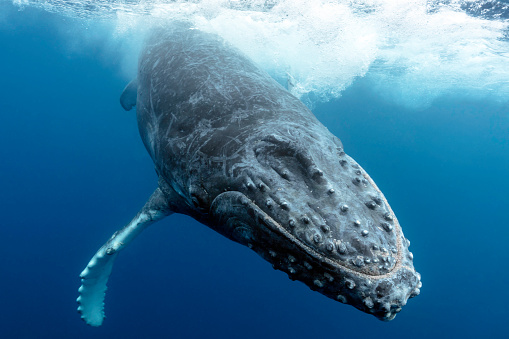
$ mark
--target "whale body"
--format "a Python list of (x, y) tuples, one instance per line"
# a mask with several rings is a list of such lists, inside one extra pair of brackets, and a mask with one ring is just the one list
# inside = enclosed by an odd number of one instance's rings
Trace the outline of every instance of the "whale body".
[(232, 240), (249, 247), (277, 269), (285, 272), (293, 280), (298, 280), (327, 297), (351, 305), (382, 320), (392, 320), (410, 298), (419, 294), (421, 285), (420, 276), (414, 269), (412, 255), (397, 219), (382, 193), (361, 166), (345, 153), (341, 141), (329, 132), (304, 104), (245, 56), (218, 36), (203, 32), (186, 25), (154, 29), (139, 58), (138, 77), (128, 85), (121, 97), (121, 104), (127, 111), (135, 106), (141, 139), (154, 162), (158, 178), (158, 186), (145, 205), (128, 225), (118, 231), (97, 252), (82, 273), (77, 308), (88, 325), (99, 326), (103, 321), (106, 284), (114, 261), (121, 250), (147, 226), (173, 213), (184, 213)]

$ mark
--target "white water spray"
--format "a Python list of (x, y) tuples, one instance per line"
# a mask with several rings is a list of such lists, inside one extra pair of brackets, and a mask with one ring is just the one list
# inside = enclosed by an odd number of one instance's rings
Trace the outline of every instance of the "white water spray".
[(502, 16), (487, 17), (469, 15), (460, 1), (451, 1), (446, 5), (435, 3), (432, 7), (427, 0), (367, 0), (363, 1), (289, 0), (233, 0), (153, 1), (134, 0), (114, 1), (56, 1), (13, 0), (19, 7), (36, 6), (49, 11), (93, 21), (98, 20), (110, 22), (116, 28), (109, 34), (117, 40), (138, 39), (153, 24), (161, 21), (188, 20), (200, 29), (219, 34), (239, 48), (272, 74), (281, 79), (288, 79), (292, 84), (292, 93), (305, 99), (309, 95), (323, 101), (337, 97), (358, 78), (365, 77), (374, 89), (383, 94), (387, 99), (407, 106), (420, 107), (428, 105), (436, 98), (443, 95), (463, 95), (505, 101), (509, 99), (509, 40), (506, 35), (509, 29), (509, 21)]

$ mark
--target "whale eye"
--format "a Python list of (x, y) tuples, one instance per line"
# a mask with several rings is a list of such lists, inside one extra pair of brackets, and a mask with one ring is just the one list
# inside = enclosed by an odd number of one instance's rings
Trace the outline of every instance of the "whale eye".
[(207, 204), (206, 200), (206, 196), (201, 195), (199, 190), (194, 189), (196, 190), (191, 191), (191, 195), (190, 193), (191, 198), (191, 202), (194, 208), (205, 208), (205, 207)]

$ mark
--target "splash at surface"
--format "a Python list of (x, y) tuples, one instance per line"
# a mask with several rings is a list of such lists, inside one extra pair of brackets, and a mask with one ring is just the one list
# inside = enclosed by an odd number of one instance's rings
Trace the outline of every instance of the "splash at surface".
[(219, 34), (246, 53), (281, 82), (287, 84), (293, 93), (308, 103), (336, 98), (358, 78), (365, 77), (373, 89), (381, 93), (388, 100), (407, 106), (417, 108), (426, 106), (441, 95), (475, 96), (505, 102), (509, 96), (509, 6), (497, 1), (443, 1), (433, 2), (422, 0), (395, 1), (391, 0), (339, 1), (311, 0), (245, 0), (145, 1), (135, 0), (113, 1), (55, 1), (13, 0), (21, 8), (33, 6), (79, 19), (91, 26), (98, 21), (109, 23), (113, 39), (138, 41), (151, 25), (174, 20), (189, 20), (199, 29)]

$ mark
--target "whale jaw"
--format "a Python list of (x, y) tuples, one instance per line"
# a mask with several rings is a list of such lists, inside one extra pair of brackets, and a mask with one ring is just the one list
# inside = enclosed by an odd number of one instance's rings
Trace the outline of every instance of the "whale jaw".
[[(211, 212), (214, 222), (213, 228), (227, 237), (252, 249), (277, 269), (287, 273), (290, 279), (303, 282), (311, 289), (339, 302), (351, 305), (362, 311), (373, 315), (384, 322), (392, 320), (409, 299), (419, 294), (421, 285), (420, 276), (413, 268), (412, 256), (408, 249), (409, 242), (399, 233), (400, 239), (393, 265), (390, 270), (381, 274), (369, 274), (361, 269), (367, 264), (356, 261), (343, 261), (334, 256), (321, 253), (316, 247), (308, 245), (298, 234), (281, 225), (253, 201), (241, 192), (230, 191), (220, 194), (212, 203)], [(342, 250), (341, 243), (333, 249), (329, 247), (330, 252)], [(374, 261), (381, 266), (384, 259), (379, 259)]]

